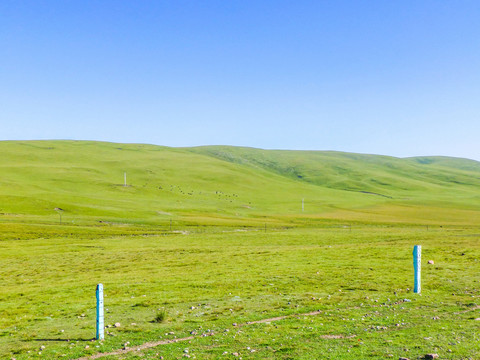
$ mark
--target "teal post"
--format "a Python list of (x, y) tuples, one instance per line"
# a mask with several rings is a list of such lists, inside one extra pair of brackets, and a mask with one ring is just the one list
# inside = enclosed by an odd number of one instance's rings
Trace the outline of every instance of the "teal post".
[(104, 340), (104, 310), (103, 289), (103, 284), (98, 284), (96, 290), (97, 307), (96, 316), (96, 339), (99, 340)]
[(414, 293), (420, 293), (421, 291), (421, 247), (420, 245), (416, 245), (414, 246), (413, 255), (413, 261), (415, 277), (414, 280)]

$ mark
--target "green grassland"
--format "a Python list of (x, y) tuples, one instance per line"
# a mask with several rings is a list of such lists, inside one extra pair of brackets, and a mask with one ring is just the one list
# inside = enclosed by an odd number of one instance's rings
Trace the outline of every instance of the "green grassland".
[[(0, 359), (73, 359), (128, 347), (132, 349), (146, 342), (191, 337), (187, 340), (103, 358), (108, 359), (174, 359), (186, 357), (201, 359), (234, 358), (271, 359), (350, 359), (419, 358), (428, 353), (438, 353), (441, 359), (480, 359), (479, 309), (480, 163), (471, 160), (436, 157), (400, 159), (391, 157), (330, 152), (274, 151), (229, 147), (170, 148), (157, 146), (73, 141), (0, 141)], [(95, 334), (95, 285), (103, 282), (105, 289), (106, 324), (122, 323), (120, 327), (108, 327), (105, 342), (91, 341)], [(412, 248), (419, 243), (423, 248), (423, 294), (413, 294)], [(283, 318), (259, 323), (249, 323), (277, 317)], [(127, 173), (127, 186), (123, 186), (123, 172)]]
[[(0, 212), (3, 220), (18, 220), (47, 223), (58, 220), (60, 215), (53, 209), (62, 208), (62, 220), (77, 224), (92, 224), (100, 221), (159, 225), (170, 220), (193, 225), (258, 225), (262, 222), (288, 224), (326, 219), (349, 221), (420, 223), (477, 223), (480, 206), (480, 163), (471, 160), (447, 158), (420, 158), (400, 159), (391, 157), (330, 152), (276, 151), (229, 147), (207, 147), (178, 149), (147, 145), (133, 145), (75, 141), (43, 141), (11, 142), (0, 142), (0, 195), (1, 199)], [(301, 212), (301, 199), (305, 199), (305, 211)], [(127, 187), (124, 186), (124, 172), (127, 172)], [(421, 220), (416, 216), (416, 212), (422, 213)]]

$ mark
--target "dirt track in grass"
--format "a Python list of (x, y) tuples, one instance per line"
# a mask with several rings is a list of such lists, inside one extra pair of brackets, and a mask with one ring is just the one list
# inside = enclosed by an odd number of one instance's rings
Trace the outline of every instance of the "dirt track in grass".
[[(106, 353), (100, 353), (76, 359), (79, 360), (90, 360), (97, 359), (102, 357), (120, 355), (125, 354), (131, 352), (140, 351), (152, 348), (163, 345), (174, 343), (187, 341), (195, 339), (200, 337), (215, 336), (215, 332), (211, 332), (198, 335), (194, 335), (182, 338), (163, 340), (152, 342), (148, 342), (141, 345), (130, 347), (132, 348), (126, 348)], [(250, 325), (255, 324), (268, 323), (281, 320), (288, 318), (294, 317), (309, 316), (314, 316), (318, 315), (322, 313), (321, 311), (316, 311), (312, 312), (282, 316), (258, 320), (249, 322), (242, 324), (234, 325), (234, 327), (241, 327)], [(338, 335), (323, 335), (319, 337), (327, 339), (339, 339), (346, 338), (346, 336), (340, 334)], [(353, 337), (356, 335), (348, 336), (348, 337)]]

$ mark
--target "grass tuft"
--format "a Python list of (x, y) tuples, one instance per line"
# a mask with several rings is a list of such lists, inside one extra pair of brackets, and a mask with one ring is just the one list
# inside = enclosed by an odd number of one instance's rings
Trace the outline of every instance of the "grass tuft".
[(166, 320), (167, 316), (167, 313), (165, 309), (161, 309), (156, 315), (152, 322), (155, 323), (162, 323)]

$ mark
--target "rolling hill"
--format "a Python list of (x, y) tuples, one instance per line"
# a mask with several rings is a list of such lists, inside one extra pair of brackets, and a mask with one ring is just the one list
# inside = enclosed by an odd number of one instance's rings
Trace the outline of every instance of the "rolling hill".
[[(225, 146), (212, 146), (188, 148), (173, 148), (151, 145), (59, 140), (55, 141), (0, 141), (0, 221), (50, 222), (57, 221), (62, 215), (62, 222), (70, 224), (94, 223), (137, 224), (164, 224), (171, 220), (179, 223), (195, 225), (258, 225), (266, 222), (274, 224), (305, 224), (311, 222), (355, 222), (429, 224), (477, 224), (480, 219), (480, 163), (472, 160), (443, 157), (396, 158), (385, 156), (323, 151), (302, 151), (270, 150)], [(124, 172), (127, 176), (127, 186), (124, 186)], [(302, 212), (302, 198), (305, 205)]]

